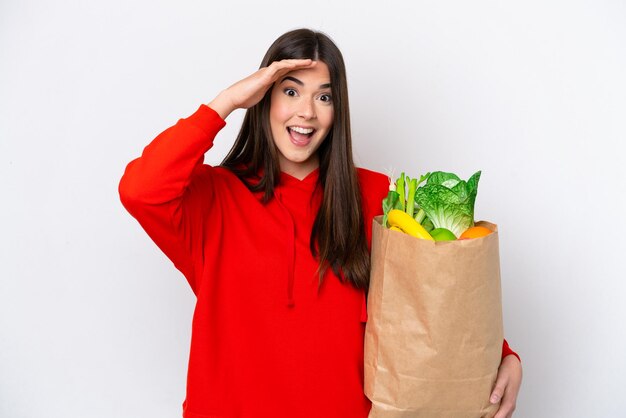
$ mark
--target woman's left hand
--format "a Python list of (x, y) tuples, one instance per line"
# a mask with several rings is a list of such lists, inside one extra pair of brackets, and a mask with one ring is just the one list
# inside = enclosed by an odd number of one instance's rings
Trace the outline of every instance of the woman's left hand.
[(521, 364), (517, 357), (513, 355), (507, 355), (501, 362), (498, 372), (495, 385), (490, 398), (490, 403), (496, 403), (501, 400), (500, 407), (494, 418), (511, 418), (516, 407), (517, 396), (522, 382), (522, 369)]

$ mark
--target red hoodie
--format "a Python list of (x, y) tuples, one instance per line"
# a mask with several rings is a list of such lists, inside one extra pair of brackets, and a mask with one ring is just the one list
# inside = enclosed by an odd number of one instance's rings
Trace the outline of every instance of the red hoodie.
[[(371, 405), (363, 392), (363, 343), (366, 315), (364, 293), (341, 281), (329, 270), (320, 289), (316, 273), (317, 264), (310, 251), (309, 242), (312, 227), (322, 196), (317, 169), (301, 181), (283, 172), (275, 189), (275, 197), (265, 204), (261, 204), (262, 193), (253, 193), (228, 169), (203, 164), (204, 154), (212, 147), (214, 138), (225, 123), (212, 109), (203, 104), (195, 113), (162, 133), (145, 148), (141, 157), (129, 163), (119, 186), (121, 201), (159, 247), (185, 276), (197, 298), (193, 321), (186, 396), (182, 411), (185, 418), (299, 418), (312, 417), (339, 418), (366, 418)], [(389, 189), (386, 175), (358, 168), (368, 245), (371, 241), (372, 218), (382, 213), (381, 202)], [(504, 341), (503, 355), (514, 354)]]

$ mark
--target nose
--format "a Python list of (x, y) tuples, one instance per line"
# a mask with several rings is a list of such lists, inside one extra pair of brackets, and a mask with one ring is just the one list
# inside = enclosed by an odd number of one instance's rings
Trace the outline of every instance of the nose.
[(314, 104), (312, 98), (311, 100), (307, 99), (303, 99), (299, 105), (297, 113), (299, 117), (301, 117), (306, 120), (313, 119), (316, 117), (316, 113)]

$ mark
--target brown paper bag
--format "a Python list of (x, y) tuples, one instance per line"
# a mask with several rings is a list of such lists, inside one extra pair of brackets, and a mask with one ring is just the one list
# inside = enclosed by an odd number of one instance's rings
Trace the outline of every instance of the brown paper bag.
[(373, 403), (369, 418), (473, 418), (494, 417), (499, 405), (490, 405), (489, 400), (500, 362), (503, 339), (499, 253), (497, 226), (486, 222), (476, 223), (494, 230), (492, 234), (482, 238), (443, 242), (421, 240), (400, 232), (390, 230), (381, 226), (382, 216), (374, 218), (372, 241), (372, 266), (368, 299), (368, 320), (365, 333), (365, 393)]

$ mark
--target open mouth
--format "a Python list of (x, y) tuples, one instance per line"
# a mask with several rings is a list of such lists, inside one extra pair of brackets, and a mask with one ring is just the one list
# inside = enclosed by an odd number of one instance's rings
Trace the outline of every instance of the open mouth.
[(296, 126), (292, 126), (287, 128), (287, 130), (293, 143), (301, 146), (306, 145), (310, 142), (312, 137), (316, 131), (315, 129), (311, 128), (305, 128)]

